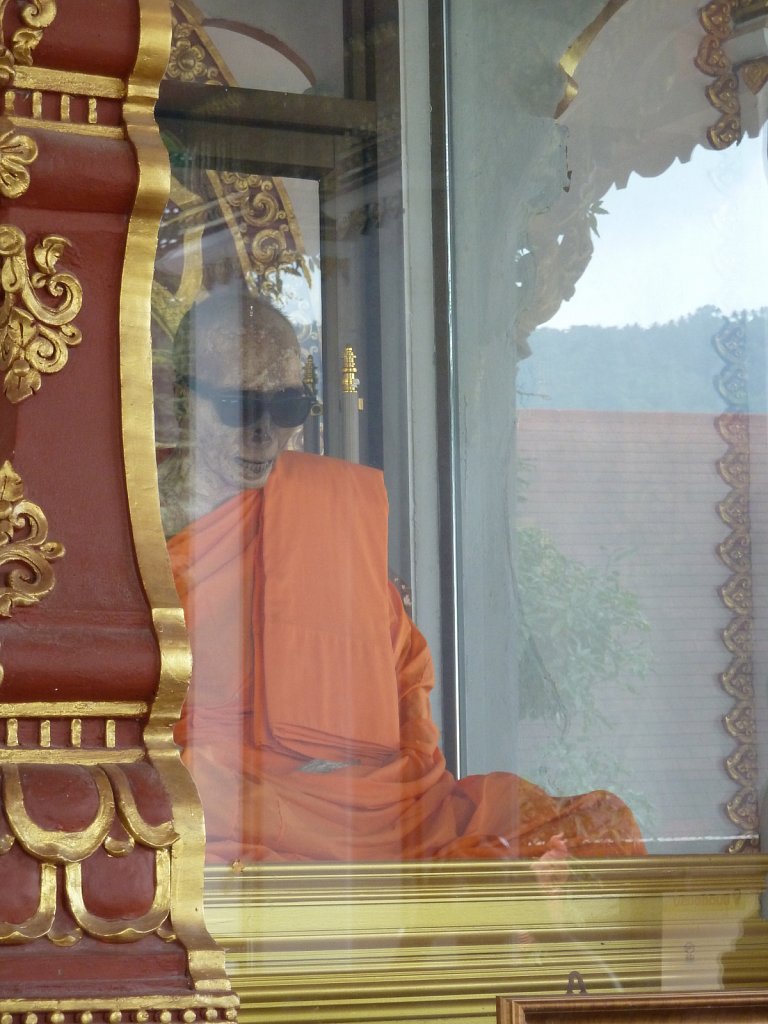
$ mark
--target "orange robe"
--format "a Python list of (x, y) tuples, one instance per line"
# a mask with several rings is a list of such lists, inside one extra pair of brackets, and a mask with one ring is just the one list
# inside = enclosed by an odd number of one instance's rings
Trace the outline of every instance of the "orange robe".
[(351, 860), (521, 858), (541, 856), (560, 832), (573, 856), (639, 855), (645, 851), (631, 812), (615, 795), (602, 791), (561, 799), (512, 774), (502, 772), (456, 780), (446, 769), (428, 704), (434, 673), (426, 642), (406, 614), (399, 596), (387, 577), (387, 500), (380, 472), (331, 459), (286, 452), (281, 456), (264, 489), (244, 492), (195, 522), (170, 541), (169, 550), (191, 637), (194, 665), (190, 697), (177, 735), (204, 802), (210, 860)]

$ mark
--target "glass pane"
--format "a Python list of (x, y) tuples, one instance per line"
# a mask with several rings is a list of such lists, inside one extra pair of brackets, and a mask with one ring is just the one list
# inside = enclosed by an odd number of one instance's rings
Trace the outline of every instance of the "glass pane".
[[(710, 77), (693, 64), (704, 32), (687, 3), (629, 3), (613, 5), (586, 2), (567, 6), (482, 4), (482, 12), (450, 3), (453, 196), (460, 499), (460, 594), (466, 771), (509, 768), (557, 795), (612, 790), (630, 805), (650, 853), (716, 853), (759, 846), (757, 795), (765, 786), (754, 725), (765, 717), (759, 633), (765, 589), (762, 552), (762, 483), (765, 472), (765, 302), (760, 270), (768, 213), (760, 133), (765, 107), (744, 87), (739, 92), (744, 140), (736, 147), (706, 133), (724, 115), (706, 98)], [(520, 43), (514, 62), (500, 42), (514, 32)], [(510, 103), (493, 104), (502, 75)]]

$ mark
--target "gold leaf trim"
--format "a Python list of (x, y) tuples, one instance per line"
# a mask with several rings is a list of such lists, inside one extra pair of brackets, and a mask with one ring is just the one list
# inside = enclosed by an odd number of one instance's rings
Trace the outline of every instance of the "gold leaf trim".
[[(6, 372), (3, 384), (5, 395), (14, 405), (40, 390), (42, 375), (59, 372), (67, 362), (69, 348), (80, 343), (82, 334), (73, 323), (82, 306), (82, 288), (77, 278), (69, 273), (55, 271), (58, 261), (69, 241), (61, 236), (51, 235), (33, 247), (33, 261), (36, 268), (31, 270), (26, 251), (26, 237), (17, 227), (0, 224), (0, 286), (5, 296), (0, 312), (0, 371)], [(44, 290), (57, 302), (50, 307), (40, 299), (37, 293)]]
[(699, 21), (706, 34), (700, 42), (694, 64), (702, 73), (716, 79), (705, 88), (708, 103), (719, 113), (718, 120), (707, 129), (706, 137), (712, 149), (721, 150), (727, 148), (739, 140), (742, 132), (740, 105), (738, 94), (738, 81), (732, 70), (731, 62), (721, 44), (733, 34), (733, 12), (738, 0), (712, 0), (699, 9)]
[(154, 826), (146, 822), (139, 812), (127, 777), (122, 769), (116, 765), (105, 765), (103, 769), (112, 784), (117, 801), (118, 813), (123, 824), (131, 837), (145, 846), (156, 849), (170, 847), (179, 837), (171, 820)]
[(4, 805), (9, 824), (20, 845), (35, 858), (55, 864), (69, 864), (80, 861), (89, 856), (101, 845), (108, 833), (114, 817), (115, 809), (111, 787), (105, 773), (97, 767), (86, 767), (96, 787), (98, 798), (98, 809), (92, 822), (81, 830), (70, 832), (45, 829), (35, 823), (27, 812), (18, 767), (14, 764), (7, 764), (2, 768)]
[(57, 893), (57, 869), (53, 864), (43, 863), (40, 867), (40, 897), (37, 911), (25, 922), (16, 924), (0, 922), (0, 942), (7, 944), (15, 944), (31, 942), (44, 937), (48, 934), (54, 923), (56, 913)]
[(71, 912), (79, 926), (92, 937), (109, 942), (132, 942), (156, 931), (168, 916), (170, 908), (171, 883), (170, 878), (170, 854), (168, 850), (157, 850), (155, 854), (155, 892), (152, 905), (148, 912), (136, 918), (107, 919), (94, 914), (86, 908), (82, 891), (82, 872), (80, 863), (70, 863), (65, 867), (66, 891)]
[(50, 563), (64, 555), (65, 549), (60, 543), (48, 540), (48, 524), (46, 516), (38, 505), (24, 499), (22, 480), (7, 459), (0, 467), (0, 567), (9, 566), (5, 580), (0, 585), (0, 616), (7, 617), (17, 608), (36, 604), (53, 590), (55, 577)]

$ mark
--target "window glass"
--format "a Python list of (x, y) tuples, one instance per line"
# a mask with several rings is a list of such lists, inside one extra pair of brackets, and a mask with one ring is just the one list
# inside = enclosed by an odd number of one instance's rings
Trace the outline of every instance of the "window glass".
[[(301, 22), (298, 6), (175, 3), (174, 47), (159, 108), (174, 180), (160, 235), (154, 291), (158, 458), (164, 525), (195, 655), (194, 681), (178, 736), (203, 796), (212, 862), (582, 858), (755, 849), (759, 844), (757, 724), (764, 718), (758, 637), (763, 592), (760, 496), (765, 458), (764, 316), (757, 254), (766, 219), (760, 136), (764, 104), (748, 89), (739, 91), (740, 146), (727, 146), (708, 74), (694, 63), (705, 29), (684, 3), (550, 4), (446, 4), (446, 124), (435, 105), (437, 37), (425, 10), (415, 4), (333, 5)], [(521, 51), (510, 65), (507, 40)]]
[[(557, 794), (609, 788), (630, 804), (651, 853), (712, 853), (758, 847), (760, 772), (755, 725), (764, 716), (759, 629), (763, 588), (761, 488), (765, 462), (765, 305), (759, 254), (767, 223), (761, 130), (765, 107), (746, 87), (739, 90), (741, 143), (725, 147), (723, 106), (712, 102), (712, 78), (693, 63), (706, 32), (686, 3), (575, 4), (555, 16), (550, 5), (481, 4), (481, 13), (455, 2), (450, 7), (455, 314), (457, 470), (461, 495), (458, 555), (464, 763), (468, 773), (508, 767)], [(515, 35), (538, 41), (510, 63), (497, 41)]]

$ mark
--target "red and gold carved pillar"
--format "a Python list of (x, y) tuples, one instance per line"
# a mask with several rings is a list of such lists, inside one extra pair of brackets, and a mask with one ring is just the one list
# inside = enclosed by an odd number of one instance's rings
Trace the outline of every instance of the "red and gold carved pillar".
[(171, 40), (168, 0), (0, 0), (0, 567), (0, 1021), (4, 1024), (105, 1024), (235, 1019), (236, 1003), (225, 977), (222, 953), (206, 933), (202, 918), (203, 824), (197, 796), (170, 734), (189, 680), (189, 651), (165, 552), (158, 507), (152, 426), (150, 297), (157, 228), (170, 183), (166, 158), (152, 113)]

